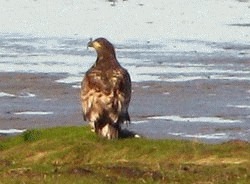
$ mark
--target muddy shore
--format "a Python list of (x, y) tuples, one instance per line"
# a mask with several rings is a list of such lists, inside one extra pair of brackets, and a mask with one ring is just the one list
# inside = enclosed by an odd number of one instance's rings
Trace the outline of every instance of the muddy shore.
[[(249, 81), (236, 82), (201, 80), (175, 83), (161, 82), (151, 82), (133, 83), (133, 94), (129, 111), (132, 119), (132, 124), (127, 128), (140, 134), (146, 137), (157, 138), (168, 138), (203, 139), (207, 142), (220, 142), (232, 139), (240, 139), (249, 141), (249, 109), (230, 108), (228, 104), (240, 103), (250, 101), (248, 90), (250, 85)], [(59, 126), (81, 126), (87, 123), (83, 122), (79, 94), (79, 88), (71, 87), (78, 84), (66, 84), (55, 82), (67, 75), (65, 74), (45, 74), (23, 73), (0, 73), (0, 90), (1, 94), (0, 101), (0, 129), (26, 129)], [(173, 119), (174, 115), (178, 115), (183, 118), (188, 117), (207, 117), (212, 116), (229, 121), (225, 123), (194, 121), (187, 119), (185, 121)], [(211, 139), (204, 137), (194, 135), (203, 135), (207, 135), (211, 134), (219, 136)], [(244, 97), (241, 93), (245, 93)]]

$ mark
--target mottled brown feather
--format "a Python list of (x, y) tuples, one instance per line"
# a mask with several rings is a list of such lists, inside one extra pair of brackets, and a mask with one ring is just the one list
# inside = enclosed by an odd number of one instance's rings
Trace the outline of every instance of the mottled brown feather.
[(82, 82), (81, 87), (81, 97), (83, 113), (84, 119), (90, 123), (93, 127), (97, 133), (104, 127), (107, 125), (114, 127), (118, 132), (120, 128), (120, 124), (126, 122), (130, 122), (130, 119), (128, 111), (131, 95), (131, 81), (129, 73), (122, 67), (121, 67), (116, 58), (114, 48), (110, 42), (102, 38), (100, 38), (94, 41), (101, 45), (101, 48), (95, 48), (97, 52), (97, 59), (95, 63), (86, 73)]

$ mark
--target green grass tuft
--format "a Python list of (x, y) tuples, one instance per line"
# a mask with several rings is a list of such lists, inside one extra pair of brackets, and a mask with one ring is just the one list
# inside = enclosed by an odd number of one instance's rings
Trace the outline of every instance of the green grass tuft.
[(36, 141), (40, 139), (41, 138), (41, 134), (42, 134), (40, 130), (28, 130), (23, 133), (23, 137), (24, 141)]

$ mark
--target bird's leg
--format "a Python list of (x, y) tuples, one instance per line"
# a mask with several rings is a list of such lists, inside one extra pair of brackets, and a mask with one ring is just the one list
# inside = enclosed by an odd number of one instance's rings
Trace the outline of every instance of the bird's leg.
[(100, 134), (102, 135), (100, 136), (106, 137), (108, 139), (117, 139), (119, 135), (119, 129), (115, 126), (110, 124), (106, 124), (101, 130)]
[(90, 121), (89, 124), (92, 132), (95, 132), (96, 126), (95, 128), (95, 123), (92, 121)]

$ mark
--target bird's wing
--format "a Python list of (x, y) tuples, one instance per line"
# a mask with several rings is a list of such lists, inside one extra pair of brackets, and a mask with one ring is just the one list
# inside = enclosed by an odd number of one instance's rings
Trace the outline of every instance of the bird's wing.
[(128, 109), (131, 97), (131, 81), (129, 73), (124, 69), (123, 68), (119, 68), (121, 69), (115, 71), (114, 74), (116, 79), (114, 83), (115, 92), (117, 101), (117, 106), (119, 119), (118, 120), (119, 123), (123, 123), (124, 121), (129, 122), (130, 122), (130, 118), (128, 113)]
[(109, 87), (107, 83), (106, 84), (105, 79), (102, 78), (101, 71), (95, 70), (91, 70), (86, 73), (86, 74), (82, 82), (81, 87), (81, 96), (82, 106), (84, 118), (85, 120), (93, 122), (97, 121), (99, 119), (105, 104), (106, 104), (108, 99), (109, 93)]
[(125, 69), (121, 68), (119, 69), (111, 70), (106, 72), (105, 75), (100, 71), (96, 70), (92, 70), (91, 72), (87, 72), (85, 77), (82, 83), (81, 94), (83, 112), (85, 120), (90, 122), (105, 121), (105, 123), (114, 123), (118, 122), (129, 121), (129, 116), (127, 112), (131, 94), (131, 84), (130, 77), (128, 73)]

